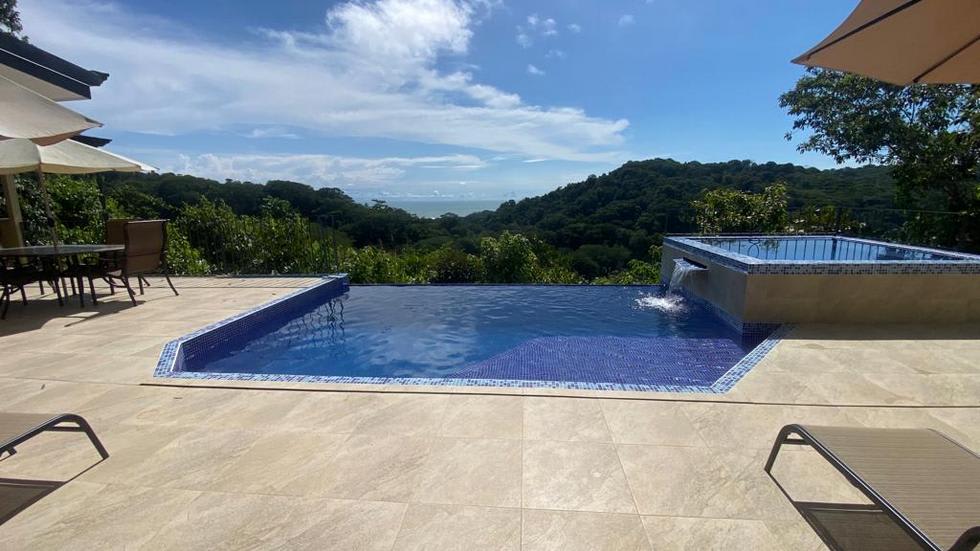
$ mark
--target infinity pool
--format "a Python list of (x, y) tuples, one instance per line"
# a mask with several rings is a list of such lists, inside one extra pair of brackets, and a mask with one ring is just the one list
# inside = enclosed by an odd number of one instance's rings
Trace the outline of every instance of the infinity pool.
[(218, 378), (241, 373), (253, 378), (358, 382), (393, 382), (423, 379), (434, 384), (464, 384), (478, 380), (513, 386), (553, 386), (638, 388), (649, 387), (707, 390), (733, 369), (762, 339), (746, 340), (707, 310), (674, 297), (665, 297), (664, 286), (354, 286), (331, 297), (308, 300), (286, 317), (281, 316), (248, 329), (248, 338), (219, 339), (193, 353), (186, 354), (175, 371)]

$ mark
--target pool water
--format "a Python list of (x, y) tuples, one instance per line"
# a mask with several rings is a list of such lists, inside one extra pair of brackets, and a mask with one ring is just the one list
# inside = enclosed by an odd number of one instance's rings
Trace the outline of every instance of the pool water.
[(743, 358), (761, 339), (746, 341), (708, 310), (664, 294), (664, 286), (354, 286), (338, 297), (308, 305), (288, 319), (277, 322), (246, 342), (212, 349), (208, 354), (187, 359), (187, 371), (354, 377), (485, 379), (528, 381), (565, 381), (635, 385), (711, 385)]
[(694, 240), (729, 252), (764, 260), (830, 261), (855, 262), (898, 261), (938, 261), (965, 260), (961, 257), (943, 254), (928, 250), (876, 242), (834, 237), (823, 237), (796, 236), (792, 237), (702, 237)]

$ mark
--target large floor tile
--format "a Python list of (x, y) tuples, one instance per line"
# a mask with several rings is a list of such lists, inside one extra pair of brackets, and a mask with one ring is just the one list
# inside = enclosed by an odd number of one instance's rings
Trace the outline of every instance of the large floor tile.
[(476, 438), (521, 439), (523, 431), (523, 398), (518, 396), (455, 395), (449, 397), (447, 409), (440, 431), (440, 436)]
[(690, 518), (659, 516), (645, 516), (642, 521), (654, 549), (669, 551), (703, 551), (740, 549), (773, 550), (784, 548), (782, 542), (775, 537), (764, 522), (755, 520), (739, 520), (704, 518)]
[(617, 449), (639, 512), (645, 515), (666, 515), (736, 517), (751, 509), (750, 504), (733, 488), (734, 475), (726, 467), (724, 461), (707, 448), (656, 446), (619, 445)]
[(654, 444), (688, 446), (702, 446), (704, 443), (694, 426), (683, 411), (686, 405), (670, 402), (634, 400), (601, 400), (600, 404), (605, 418), (615, 442), (631, 444)]
[(527, 397), (524, 401), (524, 439), (531, 440), (583, 441), (604, 442), (611, 442), (611, 437), (600, 408), (598, 400), (573, 398)]
[(521, 548), (521, 509), (492, 508), (452, 505), (410, 504), (406, 513), (394, 547), (398, 551), (434, 550), (447, 551), (516, 550)]
[(631, 513), (637, 512), (614, 446), (610, 444), (581, 442), (527, 441), (524, 446), (523, 467), (523, 504), (526, 508)]
[(246, 493), (309, 495), (317, 486), (310, 483), (320, 480), (324, 471), (331, 468), (330, 460), (338, 453), (348, 435), (300, 429), (296, 430), (281, 430), (260, 434), (248, 451), (226, 464), (209, 487), (215, 490)]
[(145, 446), (134, 447), (124, 452), (111, 450), (109, 459), (85, 475), (87, 479), (101, 482), (141, 486), (154, 486), (193, 490), (203, 490), (214, 489), (218, 483), (220, 474), (232, 463), (248, 451), (261, 436), (261, 432), (244, 430), (225, 430), (206, 427), (179, 434), (161, 447), (156, 447), (159, 442), (169, 438), (174, 432), (170, 427), (158, 428), (139, 427), (131, 430), (135, 432), (145, 432), (150, 436), (145, 442)]
[(418, 487), (412, 498), (413, 501), (431, 503), (482, 505), (504, 507), (521, 507), (521, 442), (516, 440), (454, 439), (440, 438), (432, 441), (430, 450), (421, 471)]
[(47, 496), (7, 523), (0, 527), (0, 547), (7, 549), (112, 549), (138, 548), (148, 544), (166, 521), (186, 515), (190, 504), (200, 496), (200, 492), (157, 488), (92, 484), (75, 480)]
[(357, 433), (386, 434), (408, 436), (437, 435), (441, 428), (449, 397), (444, 395), (402, 394), (387, 393), (377, 395), (378, 399), (353, 430)]
[(423, 467), (427, 461), (433, 441), (425, 438), (382, 435), (351, 435), (329, 461), (324, 465), (317, 478), (311, 481), (310, 492), (315, 495), (339, 498), (405, 502), (418, 492)]
[(651, 549), (639, 516), (631, 514), (598, 513), (563, 511), (550, 511), (526, 509), (523, 516), (523, 549), (527, 551), (607, 551), (647, 550)]

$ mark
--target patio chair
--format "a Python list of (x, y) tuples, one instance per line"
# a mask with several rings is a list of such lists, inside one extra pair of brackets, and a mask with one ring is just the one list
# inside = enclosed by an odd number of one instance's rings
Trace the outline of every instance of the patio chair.
[[(105, 244), (121, 245), (125, 245), (125, 224), (139, 220), (124, 218), (117, 218), (106, 220)], [(137, 277), (142, 295), (142, 285), (151, 286), (149, 282), (142, 274)], [(115, 285), (109, 280), (111, 294), (115, 294)]]
[[(765, 471), (827, 545), (833, 550), (858, 549), (959, 551), (973, 549), (980, 543), (980, 457), (941, 433), (931, 429), (888, 429), (799, 425), (786, 425), (780, 432), (765, 466)], [(867, 497), (871, 504), (848, 504), (795, 502), (771, 472), (782, 445), (808, 445), (816, 451)]]
[(180, 296), (169, 276), (169, 267), (166, 256), (167, 248), (167, 239), (166, 220), (142, 220), (140, 221), (128, 221), (122, 224), (125, 250), (121, 255), (116, 255), (102, 264), (104, 272), (99, 274), (89, 272), (90, 287), (93, 277), (102, 277), (112, 285), (118, 281), (127, 291), (133, 304), (136, 305), (135, 293), (130, 284), (130, 277), (138, 277), (140, 295), (144, 293), (141, 275), (161, 271), (174, 294)]
[(9, 309), (11, 298), (15, 293), (19, 292), (22, 301), (26, 306), (27, 300), (25, 286), (37, 282), (48, 281), (56, 293), (59, 305), (64, 305), (60, 287), (58, 283), (59, 276), (57, 272), (38, 267), (35, 263), (14, 261), (10, 263), (0, 260), (0, 303), (3, 307), (0, 311), (0, 319), (5, 319)]

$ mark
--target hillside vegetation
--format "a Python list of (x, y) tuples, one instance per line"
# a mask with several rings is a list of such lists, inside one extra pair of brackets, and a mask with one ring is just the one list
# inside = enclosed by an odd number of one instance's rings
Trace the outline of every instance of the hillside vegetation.
[[(786, 164), (748, 162), (702, 163), (656, 159), (628, 163), (610, 173), (563, 186), (542, 196), (503, 203), (498, 209), (464, 216), (447, 215), (427, 220), (379, 202), (365, 206), (334, 187), (317, 189), (301, 183), (274, 180), (264, 184), (230, 181), (222, 182), (185, 175), (165, 174), (105, 175), (97, 182), (89, 177), (53, 177), (49, 182), (65, 240), (99, 242), (105, 217), (165, 218), (172, 220), (171, 256), (176, 268), (183, 273), (305, 273), (344, 270), (356, 281), (443, 282), (633, 282), (656, 281), (660, 239), (664, 233), (696, 231), (700, 228), (769, 231), (825, 231), (840, 227), (842, 219), (850, 229), (867, 229), (867, 225), (854, 219), (855, 210), (842, 217), (840, 209), (892, 209), (895, 189), (887, 169), (879, 167), (821, 170)], [(735, 225), (704, 223), (730, 204), (753, 204), (744, 197), (761, 196), (773, 197), (780, 224), (754, 227), (753, 217), (734, 213)], [(27, 234), (34, 243), (46, 239), (42, 212), (27, 208)], [(40, 205), (30, 179), (19, 180), (28, 204)]]

